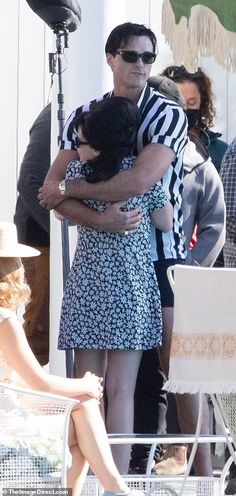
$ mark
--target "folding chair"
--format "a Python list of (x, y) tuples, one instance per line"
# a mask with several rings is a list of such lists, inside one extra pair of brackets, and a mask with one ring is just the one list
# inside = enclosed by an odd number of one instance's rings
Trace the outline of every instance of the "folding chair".
[(4, 488), (19, 488), (66, 487), (66, 474), (70, 456), (67, 444), (69, 419), (71, 410), (78, 402), (72, 399), (55, 395), (38, 392), (12, 386), (4, 383), (0, 383), (0, 495)]
[[(236, 269), (208, 268), (176, 265), (169, 268), (167, 273), (174, 292), (174, 325), (171, 350), (169, 379), (164, 387), (169, 391), (182, 394), (187, 393), (199, 393), (201, 407), (201, 395), (207, 393), (211, 395), (213, 403), (217, 411), (232, 457), (234, 457), (234, 446), (233, 439), (235, 431), (235, 421), (232, 404), (231, 395), (236, 393), (236, 307), (235, 303), (236, 287)], [(194, 452), (196, 451), (198, 435), (200, 431), (201, 415), (199, 415)], [(186, 476), (187, 477), (194, 454), (190, 458), (190, 460)], [(222, 495), (224, 481), (222, 477), (220, 491)], [(225, 476), (225, 469), (222, 474)], [(181, 489), (180, 494), (184, 494)]]

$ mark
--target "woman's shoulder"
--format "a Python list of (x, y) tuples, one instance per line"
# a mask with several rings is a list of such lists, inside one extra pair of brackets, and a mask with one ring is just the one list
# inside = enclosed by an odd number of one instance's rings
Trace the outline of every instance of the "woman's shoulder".
[(66, 173), (65, 179), (70, 179), (81, 178), (81, 179), (85, 177), (86, 175), (86, 171), (87, 171), (89, 167), (87, 163), (85, 161), (75, 160), (74, 160), (69, 163), (67, 168)]
[(16, 316), (16, 314), (11, 310), (0, 306), (0, 324), (5, 320)]

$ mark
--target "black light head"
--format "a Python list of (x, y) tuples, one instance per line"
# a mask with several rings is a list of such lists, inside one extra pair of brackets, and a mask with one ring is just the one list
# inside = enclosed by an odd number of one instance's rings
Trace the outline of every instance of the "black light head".
[(78, 27), (81, 21), (81, 10), (77, 0), (26, 0), (31, 8), (50, 28), (54, 30), (57, 25), (62, 25), (70, 32), (75, 31)]

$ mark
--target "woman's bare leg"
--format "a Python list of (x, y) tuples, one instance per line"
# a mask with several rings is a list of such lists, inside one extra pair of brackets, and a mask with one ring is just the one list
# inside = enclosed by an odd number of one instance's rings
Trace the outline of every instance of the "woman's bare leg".
[(67, 475), (67, 482), (68, 488), (73, 488), (73, 496), (77, 496), (80, 495), (88, 470), (89, 466), (80, 450), (75, 434), (75, 431), (72, 419), (70, 423), (69, 436), (69, 444), (70, 450), (72, 457), (72, 462), (71, 466), (68, 470)]
[[(134, 401), (134, 393), (137, 375), (142, 355), (142, 351), (124, 350), (108, 350), (108, 360), (106, 380), (106, 390), (108, 402), (106, 425), (108, 433), (133, 433)], [(111, 447), (115, 462), (120, 473), (127, 475), (129, 466), (131, 445), (112, 445)]]
[[(82, 377), (88, 371), (92, 372), (99, 377), (103, 377), (104, 381), (103, 385), (105, 390), (105, 382), (107, 362), (107, 350), (80, 349), (79, 348), (74, 350), (74, 354), (75, 374), (76, 377)], [(104, 420), (105, 418), (105, 411), (103, 399), (100, 402), (100, 410)]]
[[(119, 473), (112, 456), (110, 448), (104, 423), (101, 416), (97, 400), (90, 398), (89, 400), (87, 396), (83, 398), (80, 398), (81, 402), (80, 406), (75, 410), (71, 414), (74, 426), (74, 432), (81, 452), (83, 456), (88, 462), (104, 489), (106, 491), (117, 493), (128, 493), (129, 491), (127, 486)], [(81, 478), (81, 474), (78, 473), (77, 476), (74, 480), (74, 486), (80, 486)], [(73, 446), (75, 445), (73, 437), (69, 438)], [(80, 461), (80, 470), (82, 465)]]
[(85, 372), (89, 371), (93, 373), (99, 377), (105, 377), (106, 373), (107, 361), (107, 350), (82, 349), (78, 348), (74, 350), (75, 372), (76, 377), (82, 377), (85, 373)]

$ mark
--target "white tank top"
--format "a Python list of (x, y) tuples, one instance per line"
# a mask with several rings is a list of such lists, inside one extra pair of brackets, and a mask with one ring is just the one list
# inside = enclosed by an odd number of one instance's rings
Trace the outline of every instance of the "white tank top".
[[(14, 371), (10, 368), (3, 354), (0, 349), (0, 382), (12, 382), (15, 377), (15, 375)], [(2, 332), (1, 328), (1, 324), (3, 321), (12, 317), (16, 317), (16, 314), (12, 311), (9, 309), (5, 309), (7, 308), (0, 307), (0, 332)]]

